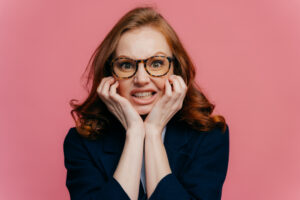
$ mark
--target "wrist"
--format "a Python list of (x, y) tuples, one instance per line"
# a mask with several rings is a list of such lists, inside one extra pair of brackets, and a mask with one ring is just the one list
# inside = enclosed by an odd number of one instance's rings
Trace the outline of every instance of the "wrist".
[(149, 133), (146, 132), (145, 136), (145, 140), (157, 142), (155, 141), (159, 141), (158, 142), (162, 141), (161, 134), (160, 132), (155, 132), (151, 131), (151, 133), (147, 132)]
[(162, 134), (163, 129), (155, 126), (147, 125), (145, 123), (145, 137), (148, 137), (157, 138), (161, 137), (161, 132)]
[(126, 132), (126, 138), (130, 139), (131, 140), (144, 140), (145, 136), (145, 130), (143, 128), (133, 127), (132, 128), (128, 128)]

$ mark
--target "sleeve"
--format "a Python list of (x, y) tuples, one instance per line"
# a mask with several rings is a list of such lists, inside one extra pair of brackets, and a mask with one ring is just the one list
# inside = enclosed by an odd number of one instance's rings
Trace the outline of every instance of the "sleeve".
[(65, 168), (67, 169), (66, 185), (69, 191), (70, 196), (72, 200), (80, 200), (84, 199), (91, 200), (100, 200), (104, 199), (119, 200), (128, 200), (130, 199), (117, 180), (113, 176), (108, 178), (108, 180), (105, 179), (102, 171), (94, 165), (87, 151), (82, 144), (80, 136), (77, 132), (75, 128), (71, 128), (68, 133), (64, 141), (63, 147), (64, 153)]
[(193, 159), (185, 167), (179, 181), (179, 179), (172, 173), (169, 174), (162, 178), (148, 200), (157, 200), (155, 199), (164, 200), (174, 199), (187, 200), (220, 200), (221, 198), (223, 184), (225, 180), (227, 172), (229, 156), (229, 129), (226, 124), (226, 130), (223, 134), (219, 129), (208, 133), (200, 145)]

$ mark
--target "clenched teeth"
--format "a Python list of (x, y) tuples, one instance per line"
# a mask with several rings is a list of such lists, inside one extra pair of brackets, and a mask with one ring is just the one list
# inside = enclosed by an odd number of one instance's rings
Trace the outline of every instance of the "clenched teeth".
[(142, 93), (137, 93), (133, 94), (133, 96), (140, 97), (148, 96), (152, 96), (152, 92), (140, 92)]

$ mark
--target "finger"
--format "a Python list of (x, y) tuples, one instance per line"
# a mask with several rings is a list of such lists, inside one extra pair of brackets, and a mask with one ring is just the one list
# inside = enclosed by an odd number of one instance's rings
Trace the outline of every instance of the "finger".
[(185, 99), (186, 94), (187, 90), (187, 87), (182, 77), (180, 76), (176, 76), (176, 80), (180, 83), (181, 87), (181, 95), (179, 99), (180, 99), (180, 109), (182, 108), (184, 99)]
[(99, 94), (102, 90), (103, 86), (105, 83), (107, 79), (111, 78), (111, 76), (109, 77), (104, 77), (101, 81), (97, 89), (97, 91)]
[(176, 76), (175, 78), (178, 82), (179, 83), (181, 88), (180, 87), (180, 91), (182, 98), (185, 98), (187, 90), (187, 87), (184, 81), (181, 76)]
[(166, 79), (165, 82), (165, 95), (171, 97), (172, 95), (172, 88), (168, 79)]
[(179, 81), (182, 87), (182, 88), (187, 89), (187, 86), (185, 82), (181, 76), (177, 76), (177, 78)]
[(170, 78), (173, 84), (173, 89), (176, 94), (180, 94), (181, 92), (181, 86), (179, 82), (175, 76), (171, 76), (170, 75), (169, 80)]
[(180, 110), (182, 107), (183, 100), (185, 96), (185, 92), (186, 93), (184, 89), (181, 85), (181, 83), (178, 76), (174, 76), (172, 77), (173, 81), (174, 95), (176, 97), (175, 100), (176, 98), (174, 105), (176, 108), (176, 110)]
[(103, 86), (101, 93), (105, 98), (109, 98), (109, 91), (112, 83), (115, 81), (114, 78), (113, 78), (106, 80)]
[(120, 102), (121, 98), (119, 97), (121, 97), (116, 91), (118, 90), (116, 89), (119, 85), (119, 83), (117, 80), (115, 83), (111, 85), (109, 93), (110, 97), (114, 100)]
[(111, 94), (115, 94), (116, 93), (116, 89), (119, 85), (119, 83), (120, 82), (116, 81), (111, 85), (109, 92)]
[(102, 78), (99, 85), (98, 84), (97, 92), (100, 92), (102, 89), (105, 82), (105, 80), (109, 77), (106, 77)]
[(119, 82), (117, 80), (110, 88), (109, 95), (111, 99), (115, 101), (117, 106), (120, 109), (118, 110), (122, 110), (120, 106), (126, 103), (126, 98), (123, 97), (117, 93), (117, 89), (115, 89), (119, 86)]
[[(110, 87), (109, 92), (108, 90), (109, 95), (109, 99), (108, 104), (110, 108), (111, 112), (113, 112), (116, 116), (118, 119), (122, 121), (123, 120), (123, 116), (119, 113), (123, 110), (120, 107), (119, 100), (116, 93), (116, 88), (117, 88), (119, 83), (117, 82), (119, 81), (115, 81), (115, 83), (113, 83)], [(114, 100), (115, 102), (111, 101)]]

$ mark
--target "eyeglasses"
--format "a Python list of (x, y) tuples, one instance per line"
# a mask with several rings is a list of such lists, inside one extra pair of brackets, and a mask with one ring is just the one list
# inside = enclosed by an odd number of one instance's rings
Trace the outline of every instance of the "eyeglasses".
[(148, 74), (155, 77), (158, 77), (166, 75), (169, 71), (171, 66), (171, 62), (175, 59), (173, 57), (169, 57), (160, 55), (155, 55), (157, 56), (153, 56), (146, 59), (136, 60), (126, 57), (119, 57), (112, 60), (111, 64), (112, 68), (112, 72), (119, 78), (125, 79), (130, 78), (136, 74), (138, 67), (139, 62), (140, 62), (144, 63), (144, 67)]

